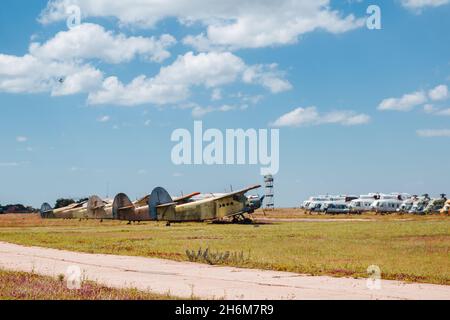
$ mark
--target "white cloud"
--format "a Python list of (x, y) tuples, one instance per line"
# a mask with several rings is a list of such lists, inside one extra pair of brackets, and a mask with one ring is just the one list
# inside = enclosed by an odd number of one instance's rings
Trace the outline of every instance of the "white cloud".
[(151, 0), (98, 0), (94, 1), (86, 0), (51, 0), (41, 15), (40, 22), (48, 23), (67, 19), (66, 8), (70, 5), (79, 5), (84, 17), (117, 17), (121, 24), (148, 27), (153, 27), (157, 22), (173, 16), (186, 25), (199, 22), (206, 27), (205, 33), (199, 35), (186, 37), (185, 42), (202, 50), (213, 47), (236, 48), (254, 48), (295, 43), (301, 35), (320, 29), (333, 33), (342, 33), (363, 26), (365, 20), (356, 18), (352, 15), (345, 16), (331, 8), (330, 0), (319, 0), (315, 1), (305, 0), (288, 0), (272, 1), (250, 0), (243, 2), (239, 0), (211, 0), (207, 1), (199, 0), (173, 0), (169, 1)]
[(226, 112), (231, 111), (236, 109), (236, 107), (228, 105), (223, 105), (219, 107), (214, 107), (210, 106), (206, 107), (202, 107), (197, 105), (193, 107), (192, 112), (192, 116), (195, 118), (200, 118), (210, 113), (215, 112)]
[(165, 34), (158, 39), (154, 37), (149, 38), (141, 37), (127, 37), (122, 34), (115, 34), (110, 31), (106, 31), (103, 27), (96, 24), (85, 23), (68, 30), (57, 33), (53, 38), (42, 44), (38, 43), (32, 43), (29, 50), (32, 55), (39, 58), (60, 61), (65, 61), (73, 59), (99, 59), (111, 63), (118, 63), (131, 61), (136, 56), (140, 56), (150, 61), (161, 62), (171, 55), (166, 49), (177, 42), (172, 36)]
[(43, 44), (37, 43), (31, 43), (29, 53), (22, 56), (0, 54), (0, 91), (11, 93), (31, 93), (50, 92), (52, 96), (59, 96), (96, 91), (101, 87), (103, 80), (103, 73), (90, 65), (82, 60), (98, 59), (112, 63), (126, 62), (137, 56), (154, 61), (161, 61), (171, 55), (165, 49), (174, 43), (175, 39), (168, 35), (163, 35), (159, 39), (139, 37), (127, 37), (122, 34), (115, 34), (105, 31), (103, 27), (93, 24), (83, 24), (67, 31), (60, 32)]
[(263, 95), (248, 95), (241, 92), (239, 92), (236, 94), (231, 95), (232, 98), (235, 98), (240, 100), (244, 105), (248, 105), (248, 103), (253, 104), (253, 105), (258, 103), (265, 98), (264, 97)]
[(423, 106), (423, 109), (425, 113), (431, 114), (435, 112), (436, 110), (436, 108), (431, 104), (427, 104)]
[(411, 111), (414, 107), (427, 102), (427, 98), (426, 94), (422, 91), (415, 92), (403, 95), (401, 98), (389, 98), (384, 100), (379, 104), (378, 109), (382, 111), (388, 110), (401, 111)]
[(336, 124), (347, 126), (366, 124), (370, 121), (370, 116), (363, 114), (358, 114), (352, 111), (334, 111), (321, 114), (316, 107), (312, 106), (311, 107), (301, 108), (301, 107), (283, 115), (271, 124), (275, 127), (295, 127), (307, 125)]
[(445, 85), (440, 85), (430, 90), (428, 94), (431, 100), (435, 101), (439, 101), (447, 99), (449, 95), (448, 92), (448, 87)]
[(436, 115), (449, 116), (450, 116), (450, 108), (448, 108), (440, 110), (435, 113)]
[(401, 0), (402, 5), (408, 9), (419, 10), (425, 7), (436, 7), (444, 5), (449, 3), (450, 1), (450, 0)]
[(98, 122), (105, 123), (110, 121), (110, 116), (106, 115), (102, 116), (97, 119)]
[(287, 81), (282, 78), (285, 75), (277, 69), (277, 64), (272, 64), (268, 65), (257, 65), (249, 67), (244, 71), (243, 78), (244, 82), (249, 83), (256, 83), (261, 85), (269, 89), (273, 93), (277, 93), (285, 91), (292, 89), (292, 85)]
[(427, 137), (425, 138), (432, 137), (450, 137), (450, 129), (424, 129), (422, 130), (417, 130), (417, 135), (421, 137)]
[(76, 62), (59, 62), (40, 59), (29, 54), (22, 56), (16, 56), (0, 54), (0, 91), (12, 93), (26, 93), (49, 92), (55, 96), (73, 94), (81, 92), (86, 92), (100, 85), (103, 77), (101, 72), (87, 64), (83, 65)]
[(426, 104), (423, 108), (425, 113), (433, 115), (442, 116), (450, 116), (450, 108), (443, 109), (433, 106), (435, 105), (430, 104)]
[(175, 103), (188, 97), (189, 94), (188, 89), (185, 85), (175, 85), (158, 83), (155, 79), (141, 75), (133, 80), (127, 85), (122, 84), (117, 77), (109, 77), (104, 80), (101, 89), (90, 93), (88, 97), (88, 103), (93, 105), (106, 104), (112, 104), (126, 106), (132, 106), (146, 103), (161, 104)]
[(196, 55), (192, 52), (189, 52), (180, 57), (172, 64), (166, 67), (162, 68), (157, 78), (158, 82), (194, 85), (204, 85), (207, 87), (214, 87), (235, 81), (238, 76), (245, 68), (245, 64), (240, 58), (229, 52), (220, 52), (201, 53)]
[(426, 104), (423, 107), (424, 112), (431, 114), (435, 114), (439, 111), (433, 104), (427, 103), (429, 100), (434, 101), (439, 101), (447, 99), (449, 96), (448, 91), (448, 87), (442, 84), (435, 87), (427, 92), (422, 90), (407, 94), (406, 94), (399, 98), (388, 98), (383, 100), (378, 106), (378, 110), (384, 111), (388, 110), (397, 111), (411, 111), (415, 107), (422, 104)]
[(290, 83), (281, 78), (277, 78), (277, 72), (275, 67), (271, 66), (269, 71), (258, 70), (253, 78), (245, 77), (245, 72), (250, 69), (240, 58), (229, 52), (213, 52), (196, 54), (189, 52), (179, 57), (173, 64), (161, 68), (159, 73), (154, 78), (148, 78), (143, 75), (139, 76), (126, 85), (120, 82), (118, 78), (112, 77), (105, 79), (101, 89), (90, 94), (88, 100), (89, 104), (112, 104), (128, 106), (132, 106), (147, 103), (160, 104), (158, 105), (180, 102), (188, 98), (193, 86), (203, 86), (207, 88), (214, 88), (231, 83), (242, 77), (244, 82), (259, 84), (268, 88), (275, 93), (290, 88)]
[(16, 139), (17, 142), (22, 143), (27, 142), (28, 140), (28, 138), (24, 136), (17, 136)]

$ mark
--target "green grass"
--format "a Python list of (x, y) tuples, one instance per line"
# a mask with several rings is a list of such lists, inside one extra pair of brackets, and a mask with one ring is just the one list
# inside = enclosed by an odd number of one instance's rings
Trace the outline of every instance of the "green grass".
[(247, 260), (231, 264), (241, 267), (258, 268), (318, 275), (365, 277), (367, 266), (378, 265), (381, 269), (383, 279), (389, 279), (450, 285), (450, 217), (435, 216), (425, 217), (402, 216), (397, 219), (391, 216), (373, 218), (367, 221), (307, 222), (286, 222), (259, 226), (197, 223), (175, 224), (167, 228), (164, 223), (148, 223), (137, 225), (127, 225), (123, 222), (111, 221), (83, 221), (41, 220), (37, 218), (34, 222), (22, 218), (15, 221), (0, 218), (0, 240), (26, 245), (32, 245), (86, 252), (154, 257), (185, 261), (189, 260), (184, 251), (209, 248), (215, 252), (244, 252)]
[(31, 273), (0, 270), (0, 300), (166, 300), (174, 298), (169, 295), (161, 295), (143, 292), (135, 289), (114, 289), (99, 285), (93, 282), (85, 281), (79, 290), (72, 290), (68, 289), (63, 277), (54, 278)]

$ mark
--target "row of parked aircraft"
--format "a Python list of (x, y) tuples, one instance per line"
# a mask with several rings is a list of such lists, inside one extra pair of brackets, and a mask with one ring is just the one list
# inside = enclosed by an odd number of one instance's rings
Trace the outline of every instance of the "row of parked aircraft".
[(246, 214), (251, 214), (262, 205), (263, 197), (254, 196), (246, 197), (245, 195), (248, 191), (260, 188), (258, 184), (238, 191), (220, 194), (201, 194), (197, 192), (173, 199), (164, 188), (158, 187), (153, 190), (151, 194), (133, 202), (123, 193), (117, 194), (113, 200), (103, 199), (94, 195), (84, 202), (72, 204), (63, 208), (53, 209), (48, 203), (44, 203), (41, 207), (40, 213), (42, 218), (83, 219), (100, 219), (124, 220), (129, 222), (150, 221), (164, 221), (168, 223), (177, 222), (209, 221), (220, 220), (227, 217), (234, 222), (245, 222), (250, 221)]
[(302, 203), (301, 207), (309, 212), (319, 212), (331, 214), (339, 214), (354, 213), (359, 214), (370, 211), (378, 213), (390, 213), (397, 212), (401, 213), (422, 214), (443, 213), (450, 214), (450, 200), (447, 199), (445, 194), (441, 194), (440, 198), (432, 198), (427, 194), (420, 196), (403, 193), (379, 194), (381, 193), (370, 193), (366, 195), (354, 196), (349, 195), (333, 196), (328, 195), (324, 196), (317, 196), (311, 197)]

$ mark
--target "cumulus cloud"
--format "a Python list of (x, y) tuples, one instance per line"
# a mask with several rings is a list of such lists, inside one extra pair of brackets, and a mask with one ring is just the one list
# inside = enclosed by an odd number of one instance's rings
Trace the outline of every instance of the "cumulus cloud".
[(424, 91), (418, 91), (404, 95), (400, 98), (391, 98), (385, 99), (379, 104), (378, 109), (382, 111), (390, 110), (399, 111), (410, 111), (416, 106), (420, 105), (427, 102), (427, 97)]
[(219, 107), (207, 106), (209, 107), (202, 107), (197, 105), (193, 107), (192, 112), (192, 116), (195, 118), (200, 118), (210, 113), (215, 112), (226, 112), (231, 111), (236, 109), (236, 107), (228, 105), (223, 105)]
[(31, 93), (50, 92), (52, 96), (60, 96), (91, 92), (99, 89), (103, 81), (103, 73), (85, 61), (96, 59), (111, 63), (117, 63), (126, 62), (138, 56), (148, 60), (160, 62), (171, 55), (166, 49), (175, 43), (175, 39), (168, 35), (163, 35), (159, 38), (127, 37), (122, 34), (115, 34), (98, 25), (92, 24), (82, 24), (69, 30), (57, 33), (53, 38), (42, 44), (35, 42), (30, 45), (29, 52), (23, 56), (0, 54), (0, 91), (12, 93)]
[(444, 100), (448, 98), (449, 94), (448, 93), (448, 87), (445, 85), (440, 85), (430, 90), (428, 94), (431, 100), (436, 101)]
[(401, 0), (402, 5), (408, 9), (419, 10), (426, 7), (438, 7), (449, 3), (450, 1), (450, 0)]
[(277, 93), (289, 90), (293, 87), (290, 83), (283, 79), (284, 74), (278, 70), (278, 64), (271, 64), (269, 65), (257, 65), (249, 67), (244, 71), (243, 78), (244, 82), (249, 83), (256, 83), (261, 85), (269, 89), (273, 93)]
[(431, 104), (426, 102), (430, 101), (441, 101), (447, 99), (449, 96), (448, 91), (448, 87), (445, 85), (439, 85), (431, 89), (427, 92), (422, 90), (411, 93), (406, 94), (399, 98), (388, 98), (383, 100), (378, 106), (378, 110), (385, 111), (389, 110), (396, 111), (411, 111), (415, 107), (424, 104), (423, 108), (426, 113), (433, 113), (438, 110)]
[(434, 137), (450, 137), (450, 129), (424, 129), (420, 130), (417, 130), (417, 134), (418, 136), (427, 138)]
[(127, 37), (122, 34), (115, 34), (110, 31), (106, 31), (103, 27), (96, 24), (85, 23), (68, 30), (57, 33), (54, 37), (42, 44), (36, 42), (31, 44), (29, 50), (32, 55), (39, 58), (63, 61), (74, 59), (98, 59), (110, 63), (118, 63), (127, 62), (138, 56), (151, 61), (160, 62), (171, 56), (167, 49), (177, 42), (172, 36), (165, 34), (158, 38), (153, 37), (149, 38), (141, 37)]
[(370, 116), (363, 114), (358, 114), (353, 111), (335, 111), (324, 113), (319, 112), (316, 107), (312, 106), (304, 108), (300, 107), (290, 112), (283, 115), (276, 120), (271, 125), (275, 127), (296, 127), (308, 125), (334, 124), (338, 124), (346, 126), (359, 125), (368, 123), (370, 120)]
[(254, 48), (295, 43), (301, 35), (318, 30), (323, 30), (333, 33), (342, 33), (363, 26), (364, 20), (358, 19), (353, 15), (344, 15), (338, 11), (331, 8), (330, 0), (299, 0), (295, 1), (289, 0), (272, 1), (251, 0), (243, 2), (239, 0), (211, 0), (207, 1), (199, 0), (174, 0), (170, 1), (148, 0), (98, 0), (94, 2), (89, 0), (52, 0), (48, 4), (46, 9), (42, 12), (39, 20), (44, 24), (67, 19), (66, 10), (69, 5), (78, 5), (85, 17), (116, 17), (121, 24), (145, 27), (153, 27), (159, 21), (173, 17), (185, 24), (201, 23), (206, 29), (203, 34), (185, 37), (184, 43), (192, 45), (200, 50), (222, 47), (228, 50), (240, 48)]
[(126, 85), (122, 84), (117, 77), (109, 77), (104, 81), (101, 89), (90, 94), (88, 100), (89, 104), (112, 104), (128, 106), (132, 106), (147, 103), (160, 104), (158, 105), (180, 102), (188, 98), (191, 92), (191, 88), (195, 86), (203, 86), (207, 88), (214, 88), (231, 83), (241, 78), (244, 82), (258, 84), (268, 88), (273, 92), (279, 92), (290, 88), (289, 82), (276, 76), (277, 72), (273, 66), (268, 74), (263, 70), (258, 70), (255, 77), (246, 77), (245, 73), (253, 66), (247, 66), (240, 58), (229, 52), (213, 52), (196, 54), (190, 52), (178, 57), (175, 62), (168, 66), (162, 67), (156, 76), (149, 78), (143, 75), (139, 76)]
[(77, 62), (60, 62), (40, 59), (29, 54), (22, 56), (16, 56), (0, 54), (0, 91), (12, 93), (27, 93), (50, 92), (54, 96), (66, 95), (89, 91), (97, 86), (101, 84), (103, 76), (101, 72), (87, 64), (81, 64)]
[(104, 80), (100, 90), (91, 92), (88, 97), (88, 103), (93, 105), (108, 104), (112, 104), (126, 106), (132, 106), (146, 103), (161, 104), (175, 103), (188, 97), (188, 89), (183, 85), (174, 85), (158, 83), (152, 78), (141, 75), (130, 82), (129, 84), (125, 85), (116, 77), (109, 77)]

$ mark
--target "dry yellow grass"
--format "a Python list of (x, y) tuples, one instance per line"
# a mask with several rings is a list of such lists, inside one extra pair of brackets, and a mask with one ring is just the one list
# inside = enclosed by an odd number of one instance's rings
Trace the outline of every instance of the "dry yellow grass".
[(161, 295), (143, 292), (133, 289), (115, 289), (106, 287), (89, 281), (83, 282), (80, 289), (74, 290), (68, 288), (62, 275), (58, 279), (50, 277), (38, 275), (33, 273), (19, 272), (0, 270), (0, 300), (163, 300), (174, 299), (169, 295)]
[[(360, 216), (308, 216), (297, 210), (288, 209), (266, 213), (266, 217), (277, 218), (313, 219), (306, 222), (287, 222), (257, 225), (241, 225), (197, 223), (174, 224), (167, 228), (164, 223), (150, 222), (132, 225), (117, 221), (108, 221), (42, 220), (37, 216), (0, 216), (0, 240), (27, 245), (33, 245), (85, 252), (143, 256), (164, 258), (182, 261), (187, 261), (186, 250), (210, 249), (215, 252), (238, 252), (243, 251), (248, 258), (242, 263), (230, 263), (239, 267), (258, 268), (321, 275), (364, 277), (368, 266), (374, 264), (381, 268), (384, 279), (388, 279), (445, 284), (450, 284), (450, 218), (446, 216), (426, 216), (394, 215), (378, 216), (371, 214)], [(362, 221), (344, 221), (348, 218), (364, 220)], [(339, 220), (335, 222), (324, 221), (324, 218)]]

